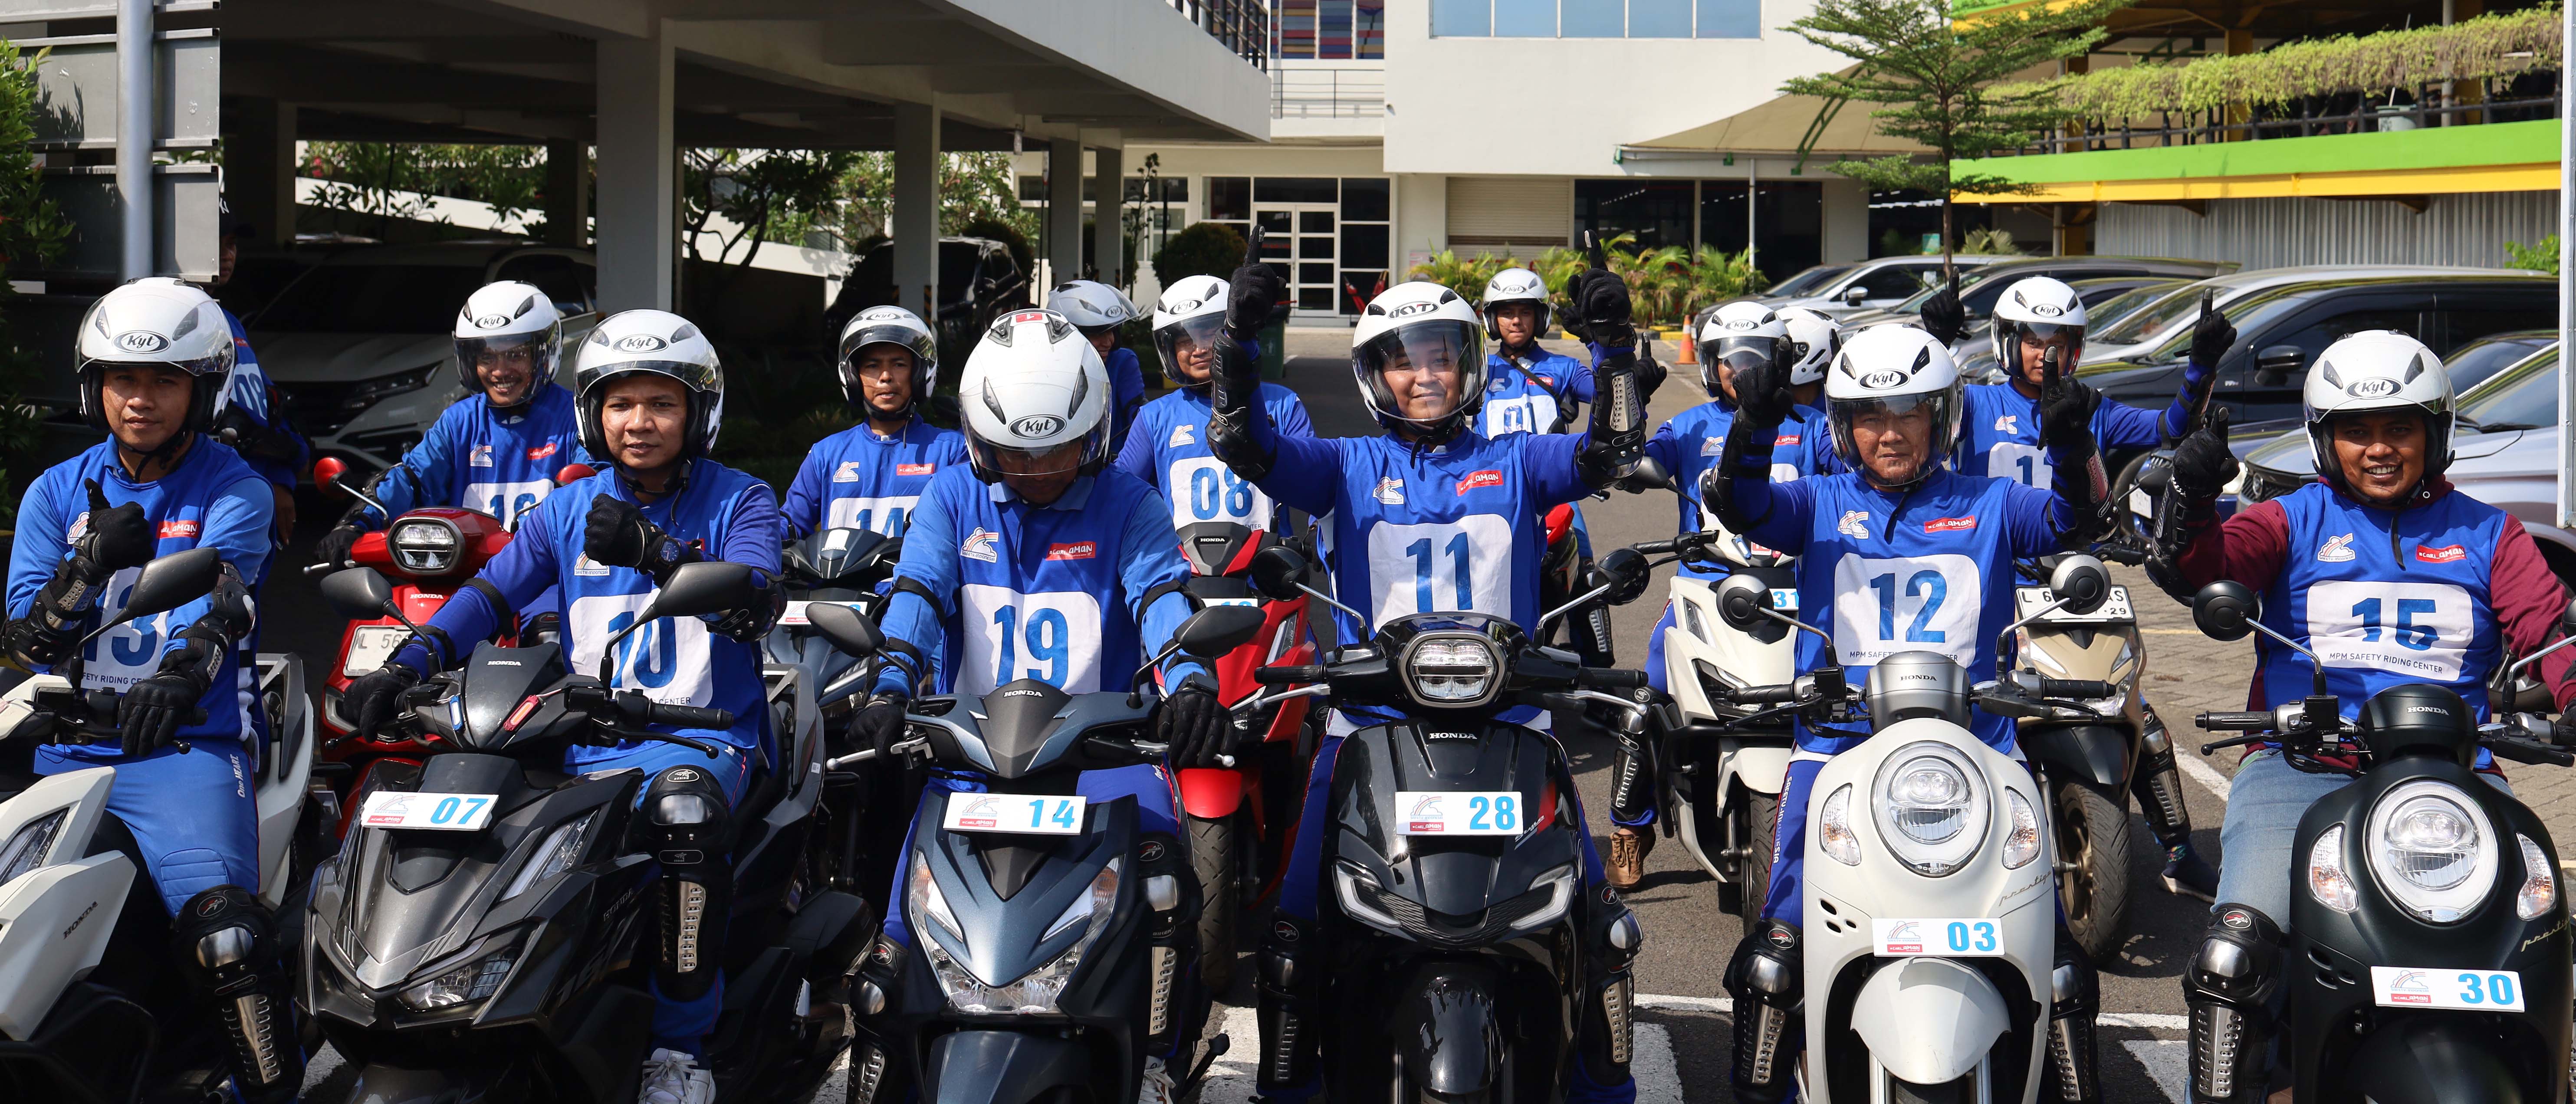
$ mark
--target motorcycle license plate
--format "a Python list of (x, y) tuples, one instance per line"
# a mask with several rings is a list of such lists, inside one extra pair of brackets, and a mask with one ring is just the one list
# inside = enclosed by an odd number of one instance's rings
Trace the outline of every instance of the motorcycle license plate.
[[(2115, 585), (2110, 588), (2108, 596), (2101, 605), (2089, 613), (2078, 614), (2064, 609), (2054, 610), (2038, 619), (2041, 624), (2097, 624), (2134, 622), (2135, 617), (2129, 594), (2125, 587)], [(2016, 587), (2017, 619), (2028, 615), (2055, 600), (2053, 594), (2046, 587)]]
[(342, 670), (344, 676), (354, 677), (372, 672), (381, 668), (408, 635), (408, 630), (400, 626), (361, 626), (354, 630)]
[(2001, 957), (2005, 952), (2000, 921), (1990, 918), (1918, 918), (1914, 919), (1876, 919), (1872, 920), (1874, 953), (1881, 957)]
[[(807, 615), (808, 608), (816, 603), (807, 601), (788, 601), (776, 624), (783, 626), (806, 626), (811, 623)], [(856, 608), (857, 603), (823, 603), (845, 605)]]
[(496, 795), (423, 792), (377, 791), (369, 795), (360, 813), (359, 825), (364, 827), (468, 831), (478, 831), (487, 826), (493, 811)]
[(1461, 836), (1488, 835), (1519, 835), (1527, 823), (1521, 794), (1515, 791), (1487, 792), (1446, 791), (1399, 791), (1396, 798), (1399, 834)]
[(976, 793), (949, 793), (941, 824), (946, 831), (1024, 834), (1074, 835), (1084, 831), (1086, 799), (1082, 796)]
[(2472, 1011), (2523, 1012), (2525, 1008), (2518, 972), (2507, 970), (2474, 970), (2372, 966), (2371, 971), (2374, 1002), (2383, 1007), (2445, 1009)]
[(2143, 518), (2152, 519), (2154, 515), (2155, 503), (2154, 497), (2144, 490), (2133, 488), (2129, 495), (2129, 508), (2134, 515)]

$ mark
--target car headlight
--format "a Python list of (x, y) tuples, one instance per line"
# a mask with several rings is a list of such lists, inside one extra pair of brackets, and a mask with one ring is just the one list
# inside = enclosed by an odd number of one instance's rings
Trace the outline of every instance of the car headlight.
[(1017, 978), (994, 984), (978, 977), (952, 953), (941, 937), (922, 923), (925, 917), (964, 945), (965, 939), (922, 854), (915, 852), (907, 908), (919, 944), (952, 1010), (966, 1015), (1029, 1015), (1057, 1013), (1060, 996), (1093, 944), (1114, 915), (1123, 860), (1112, 859), (1040, 939), (1042, 943), (1078, 926), (1085, 930), (1057, 957)]
[(2556, 897), (2554, 880), (2555, 868), (2546, 852), (2529, 837), (2517, 834), (2526, 874), (2526, 878), (2517, 896), (2517, 913), (2523, 920), (2537, 919), (2551, 911), (2555, 904)]
[(1937, 878), (1960, 869), (1978, 851), (1989, 828), (1988, 800), (1973, 779), (1976, 770), (1953, 748), (1938, 742), (1922, 741), (1901, 749), (1883, 764), (1874, 790), (1880, 833), (1897, 857), (1920, 874)]
[(1500, 690), (1499, 659), (1493, 647), (1482, 637), (1460, 634), (1426, 635), (1413, 642), (1402, 664), (1417, 699), (1427, 706), (1475, 706), (1490, 700)]
[(507, 900), (572, 868), (585, 850), (590, 830), (601, 815), (598, 809), (560, 825), (551, 831), (533, 852), (501, 896), (500, 900)]
[(1819, 845), (1826, 855), (1846, 865), (1857, 866), (1861, 861), (1862, 853), (1857, 836), (1851, 825), (1849, 807), (1853, 788), (1849, 783), (1834, 790), (1825, 802), (1820, 818)]
[(0, 885), (45, 865), (53, 842), (66, 821), (70, 810), (67, 806), (23, 824), (0, 848)]
[(462, 963), (399, 993), (396, 1000), (405, 1007), (416, 1012), (459, 1010), (487, 999), (499, 989), (511, 971), (518, 953), (518, 940), (514, 934), (487, 937), (462, 955)]
[(2358, 910), (2357, 887), (2343, 866), (2342, 851), (2344, 827), (2338, 823), (2322, 833), (2312, 848), (2309, 857), (2308, 889), (2313, 899), (2331, 909), (2348, 915)]
[(405, 571), (427, 575), (444, 574), (457, 565), (462, 542), (461, 530), (442, 518), (413, 518), (395, 524), (388, 533), (388, 545), (399, 566)]
[(2041, 834), (2035, 813), (2029, 801), (2018, 791), (2007, 789), (2008, 808), (2011, 824), (2003, 844), (2003, 859), (2006, 869), (2017, 869), (2031, 862), (2041, 853)]
[(2400, 904), (2422, 919), (2435, 922), (2453, 921), (2480, 904), (2491, 888), (2499, 865), (2498, 847), (2483, 811), (2465, 794), (2447, 783), (2424, 780), (2402, 785), (2381, 798), (2371, 814), (2367, 834), (2369, 863), (2376, 878)]

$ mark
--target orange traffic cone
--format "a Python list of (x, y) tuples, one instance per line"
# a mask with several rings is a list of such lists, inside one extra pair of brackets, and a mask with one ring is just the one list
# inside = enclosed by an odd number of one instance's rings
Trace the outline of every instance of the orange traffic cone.
[(1699, 364), (1696, 356), (1696, 343), (1692, 334), (1685, 330), (1676, 338), (1678, 353), (1675, 364)]

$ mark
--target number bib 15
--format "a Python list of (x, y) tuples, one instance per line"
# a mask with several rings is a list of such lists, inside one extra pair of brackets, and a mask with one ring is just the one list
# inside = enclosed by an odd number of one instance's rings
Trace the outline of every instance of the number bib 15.
[(1876, 919), (1872, 920), (1874, 953), (1881, 957), (1998, 957), (2005, 953), (2001, 936), (2001, 922), (1991, 918), (1922, 918), (1918, 919)]
[(1251, 483), (1245, 481), (1212, 456), (1177, 460), (1170, 467), (1166, 492), (1172, 506), (1175, 526), (1215, 521), (1230, 521), (1259, 528), (1266, 527), (1273, 511), (1270, 498)]
[(1101, 689), (1101, 645), (1104, 629), (1102, 609), (1097, 597), (1086, 593), (1065, 591), (1024, 594), (1003, 587), (968, 583), (960, 588), (960, 604), (965, 630), (965, 654), (954, 689), (960, 695), (983, 695), (1003, 684), (1023, 678), (1038, 679), (1073, 695)]
[(1380, 523), (1369, 528), (1367, 539), (1373, 625), (1418, 612), (1473, 612), (1510, 617), (1512, 559), (1516, 547), (1510, 525), (1501, 515), (1471, 514), (1455, 522), (1414, 524)]
[(2314, 584), (2305, 595), (2311, 645), (2326, 667), (2385, 670), (2433, 681), (2450, 681), (2459, 678), (2472, 634), (2472, 600), (2466, 588), (2445, 584), (2335, 581)]
[(835, 498), (828, 504), (826, 529), (861, 529), (888, 535), (901, 535), (919, 495), (868, 498), (856, 497)]
[[(162, 645), (167, 642), (168, 612), (118, 625), (91, 642), (83, 652), (82, 689), (124, 690), (142, 679), (153, 677), (159, 671)], [(126, 607), (141, 568), (126, 568), (115, 573), (110, 580), (99, 612), (102, 619), (114, 618)]]
[(1519, 792), (1399, 791), (1396, 796), (1397, 826), (1401, 835), (1519, 835), (1526, 823), (1525, 813)]
[[(713, 679), (709, 629), (698, 617), (660, 618), (627, 636), (617, 644), (614, 689), (636, 689), (655, 702), (705, 707), (713, 700)], [(572, 659), (575, 671), (596, 672), (606, 642), (625, 629), (651, 600), (650, 594), (584, 596), (573, 600), (567, 611), (575, 644)]]
[(1902, 651), (1929, 651), (1944, 654), (1964, 665), (1973, 664), (1979, 651), (1978, 620), (1983, 607), (1981, 575), (1973, 559), (1959, 554), (1883, 558), (1847, 554), (1834, 568), (1834, 636), (1841, 663), (1848, 665), (1870, 665)]
[(472, 483), (465, 488), (464, 502), (467, 507), (490, 514), (500, 520), (506, 529), (515, 530), (516, 521), (543, 501), (555, 486), (550, 480), (538, 480), (523, 482), (493, 483)]
[(2473, 1011), (2520, 1012), (2525, 1010), (2518, 972), (2506, 970), (2473, 970), (2372, 966), (2371, 971), (2374, 1002), (2384, 1007), (2449, 1009)]

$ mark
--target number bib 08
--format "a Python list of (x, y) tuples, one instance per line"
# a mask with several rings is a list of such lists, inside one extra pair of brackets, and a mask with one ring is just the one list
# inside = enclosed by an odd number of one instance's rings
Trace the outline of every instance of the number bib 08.
[(1455, 522), (1412, 524), (1381, 523), (1370, 528), (1367, 538), (1373, 624), (1383, 624), (1393, 618), (1420, 612), (1473, 612), (1510, 617), (1511, 579), (1514, 538), (1506, 518), (1491, 514), (1470, 514)]
[(2306, 592), (2305, 601), (2312, 647), (2327, 667), (2386, 670), (2438, 682), (2458, 679), (2472, 635), (2472, 600), (2466, 588), (2450, 584), (2335, 581), (2317, 583)]
[(832, 499), (828, 507), (826, 529), (854, 528), (891, 535), (902, 535), (908, 516), (918, 502), (918, 496), (893, 496), (871, 498), (853, 497)]
[(1973, 664), (1979, 651), (1978, 620), (1983, 607), (1981, 575), (1973, 559), (1959, 554), (1880, 558), (1849, 554), (1836, 564), (1834, 587), (1834, 636), (1841, 663), (1848, 665), (1870, 665), (1902, 651), (1929, 651), (1944, 654), (1962, 664)]
[(468, 484), (463, 494), (466, 507), (490, 514), (500, 520), (505, 528), (515, 530), (516, 521), (546, 498), (555, 486), (550, 480), (520, 482)]
[(1172, 506), (1175, 526), (1215, 521), (1227, 521), (1265, 528), (1272, 512), (1269, 497), (1212, 457), (1176, 460), (1170, 467), (1166, 491)]
[(1876, 919), (1872, 920), (1874, 953), (1881, 957), (1999, 957), (2005, 953), (2001, 936), (2001, 922), (1991, 918), (1920, 918), (1916, 919)]
[(1102, 608), (1095, 595), (1066, 591), (1026, 594), (993, 585), (967, 584), (960, 588), (960, 603), (966, 636), (963, 661), (955, 687), (958, 694), (984, 695), (1002, 684), (1024, 678), (1041, 680), (1068, 693), (1087, 693), (1102, 688), (1100, 647), (1104, 631)]

